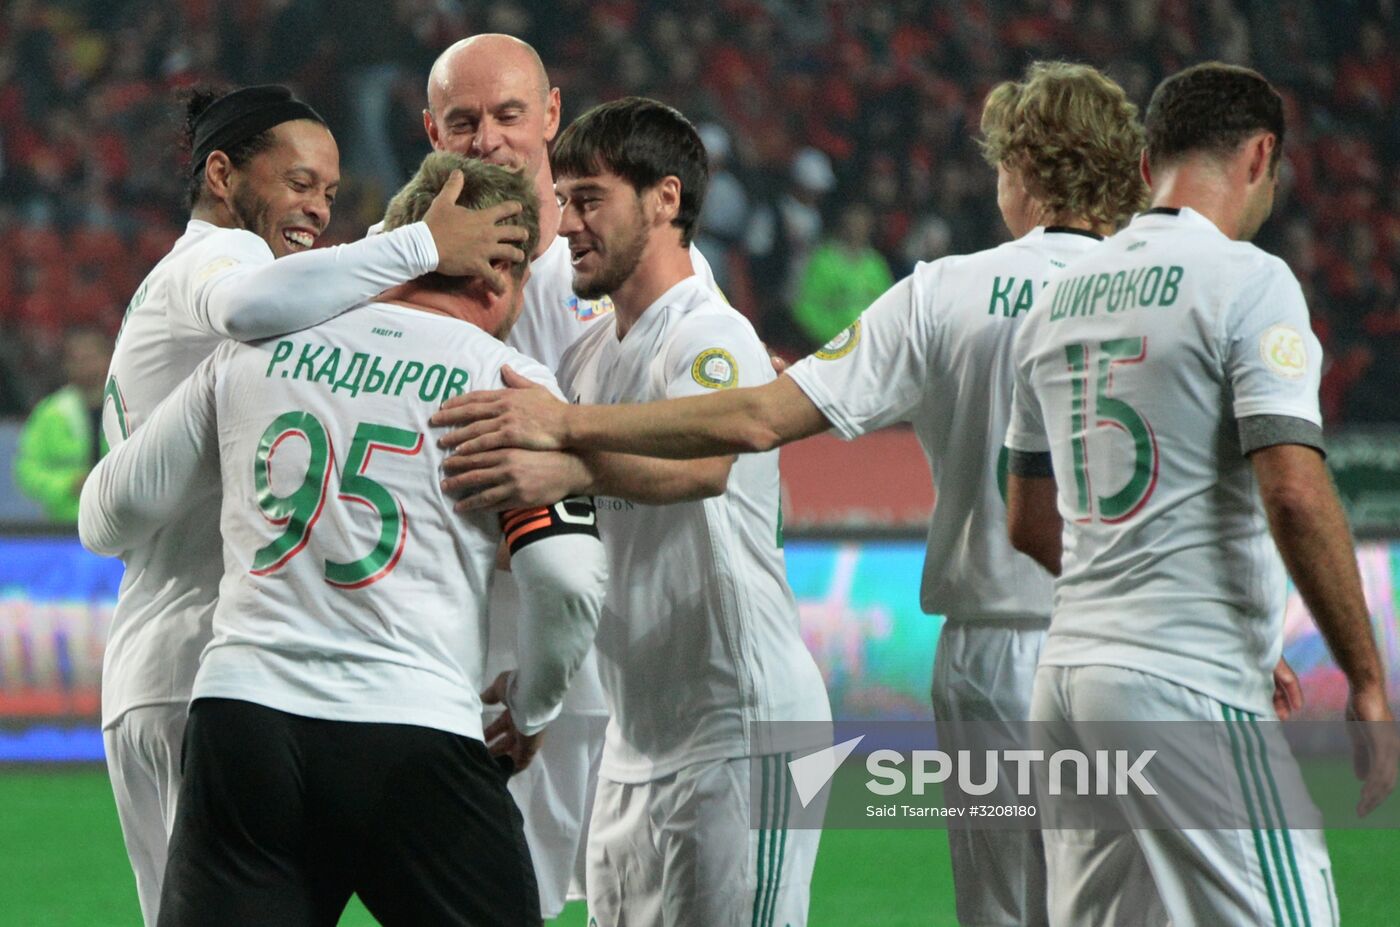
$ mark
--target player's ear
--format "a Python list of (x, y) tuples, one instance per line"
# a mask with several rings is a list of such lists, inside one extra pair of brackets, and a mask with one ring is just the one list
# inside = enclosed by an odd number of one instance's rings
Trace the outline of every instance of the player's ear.
[(559, 88), (555, 87), (549, 90), (546, 99), (546, 108), (544, 134), (544, 141), (552, 142), (560, 126), (561, 104)]
[(438, 128), (431, 110), (425, 108), (422, 112), (423, 120), (425, 131), (430, 141), (431, 147), (435, 150), (441, 150)]
[(1139, 166), (1141, 175), (1145, 183), (1150, 190), (1152, 186), (1152, 179), (1150, 165), (1147, 150), (1145, 149), (1141, 152)]
[(231, 194), (232, 176), (235, 170), (229, 158), (223, 151), (215, 150), (208, 155), (205, 164), (205, 181), (206, 185), (215, 198), (220, 201), (226, 200)]
[(1251, 184), (1257, 183), (1263, 180), (1272, 180), (1271, 175), (1273, 164), (1273, 152), (1277, 143), (1277, 137), (1272, 132), (1264, 132), (1256, 136), (1247, 143), (1249, 147), (1249, 172), (1248, 179)]
[(679, 212), (682, 186), (679, 178), (673, 175), (668, 175), (660, 180), (653, 188), (653, 192), (656, 198), (658, 225), (668, 225), (675, 219)]

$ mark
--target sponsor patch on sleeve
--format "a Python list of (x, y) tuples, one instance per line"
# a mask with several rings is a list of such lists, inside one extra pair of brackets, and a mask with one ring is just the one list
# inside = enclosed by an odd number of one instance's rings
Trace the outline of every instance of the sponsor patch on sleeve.
[(834, 360), (842, 358), (852, 352), (859, 342), (861, 331), (861, 320), (857, 320), (833, 338), (821, 348), (814, 352), (814, 356), (823, 360)]
[(567, 498), (551, 506), (509, 510), (500, 514), (500, 523), (511, 554), (515, 553), (525, 546), (539, 540), (564, 534), (582, 534), (598, 538), (595, 505), (590, 497), (575, 496)]
[(1261, 337), (1260, 346), (1261, 357), (1268, 368), (1277, 375), (1289, 379), (1297, 379), (1306, 375), (1308, 364), (1305, 341), (1301, 333), (1291, 326), (1285, 325), (1275, 325), (1266, 330)]
[(709, 389), (727, 389), (737, 385), (738, 374), (736, 361), (729, 352), (721, 348), (711, 348), (703, 351), (696, 357), (691, 369), (692, 378), (700, 385)]

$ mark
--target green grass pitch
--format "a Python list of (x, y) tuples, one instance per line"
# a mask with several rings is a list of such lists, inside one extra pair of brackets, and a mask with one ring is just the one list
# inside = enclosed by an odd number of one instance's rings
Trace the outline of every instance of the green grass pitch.
[[(5, 927), (140, 927), (139, 912), (105, 771), (94, 766), (74, 769), (0, 770), (0, 926)], [(952, 927), (955, 923), (945, 834), (938, 830), (830, 830), (824, 834), (812, 889), (811, 926)], [(1400, 903), (1400, 881), (1395, 878), (1395, 861), (1400, 858), (1400, 831), (1333, 831), (1328, 834), (1344, 921), (1349, 927), (1385, 927), (1396, 924)], [(375, 921), (354, 901), (340, 923), (366, 927)], [(556, 927), (584, 927), (583, 905), (574, 905), (555, 923)]]

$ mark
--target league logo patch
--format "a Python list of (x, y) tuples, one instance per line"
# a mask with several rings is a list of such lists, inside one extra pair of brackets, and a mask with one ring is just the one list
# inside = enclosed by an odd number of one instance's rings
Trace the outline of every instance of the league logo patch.
[(1260, 347), (1261, 356), (1266, 365), (1276, 374), (1287, 379), (1296, 379), (1305, 375), (1308, 365), (1306, 348), (1303, 336), (1293, 327), (1285, 325), (1275, 325), (1266, 330), (1261, 338)]
[(575, 315), (577, 322), (590, 322), (614, 311), (614, 305), (610, 296), (604, 295), (600, 300), (587, 300), (581, 299), (575, 295), (571, 295), (565, 304), (566, 309)]
[(814, 356), (823, 360), (835, 360), (843, 357), (852, 352), (859, 342), (861, 331), (861, 323), (859, 319), (815, 352)]
[(698, 355), (691, 368), (692, 377), (700, 385), (709, 389), (725, 389), (737, 386), (737, 364), (730, 353), (720, 348), (711, 348), (703, 351)]

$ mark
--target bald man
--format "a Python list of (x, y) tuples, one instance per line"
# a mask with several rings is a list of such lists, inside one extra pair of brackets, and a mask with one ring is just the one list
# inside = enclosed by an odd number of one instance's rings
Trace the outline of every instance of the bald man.
[[(481, 159), (533, 177), (539, 201), (539, 245), (524, 292), (524, 308), (506, 343), (555, 371), (563, 354), (591, 325), (615, 311), (609, 295), (593, 300), (580, 299), (572, 290), (572, 262), (566, 239), (557, 234), (561, 218), (549, 157), (549, 145), (559, 130), (561, 105), (559, 88), (551, 86), (541, 59), (531, 45), (507, 34), (483, 34), (462, 39), (441, 53), (428, 78), (424, 128), (433, 147)], [(522, 811), (546, 918), (557, 916), (568, 898), (582, 898), (584, 836), (590, 812), (608, 714), (592, 653), (579, 671), (559, 717), (551, 726), (536, 761), (510, 781), (510, 789)], [(512, 667), (516, 659), (507, 649), (515, 637), (518, 592), (509, 574), (497, 574), (489, 610), (491, 625), (487, 658), (488, 677)], [(690, 253), (696, 275), (713, 287), (713, 274), (705, 258), (692, 245)]]

